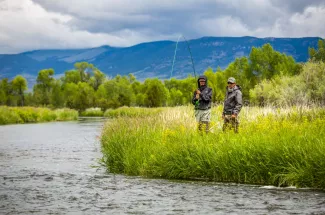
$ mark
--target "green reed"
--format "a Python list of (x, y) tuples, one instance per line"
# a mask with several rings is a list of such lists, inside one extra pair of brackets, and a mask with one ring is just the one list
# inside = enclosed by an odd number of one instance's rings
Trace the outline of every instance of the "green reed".
[(212, 128), (209, 134), (198, 134), (192, 107), (164, 108), (159, 114), (145, 117), (130, 117), (113, 119), (107, 122), (102, 132), (101, 140), (104, 163), (110, 172), (144, 176), (174, 179), (204, 179), (213, 181), (257, 184), (281, 186), (293, 186), (302, 187), (325, 188), (325, 125), (325, 110), (320, 108), (295, 107), (289, 108), (266, 108), (244, 107), (241, 113), (239, 135), (229, 131), (225, 133), (221, 130), (222, 123), (221, 118), (221, 106), (212, 108)]
[(64, 121), (77, 120), (78, 116), (78, 112), (74, 110), (68, 109), (67, 108), (63, 109), (52, 110), (47, 108), (25, 107), (14, 107), (0, 106), (0, 125), (10, 124), (23, 123), (35, 123), (39, 122), (60, 121)]

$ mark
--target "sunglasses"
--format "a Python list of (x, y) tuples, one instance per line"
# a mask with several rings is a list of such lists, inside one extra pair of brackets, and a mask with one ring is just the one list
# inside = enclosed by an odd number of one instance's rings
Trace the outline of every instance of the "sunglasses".
[(234, 83), (228, 82), (226, 83), (228, 84), (232, 84)]

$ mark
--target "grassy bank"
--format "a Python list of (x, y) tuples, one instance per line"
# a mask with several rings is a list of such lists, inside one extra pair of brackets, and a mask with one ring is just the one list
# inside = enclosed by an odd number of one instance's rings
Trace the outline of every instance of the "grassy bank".
[(325, 188), (325, 125), (325, 110), (316, 108), (311, 109), (305, 108), (276, 109), (268, 108), (252, 108), (244, 107), (241, 113), (240, 123), (240, 133), (235, 135), (232, 131), (224, 134), (221, 130), (222, 123), (220, 118), (222, 106), (213, 108), (212, 115), (212, 133), (201, 136), (196, 132), (196, 123), (194, 119), (192, 107), (165, 108), (157, 115), (142, 117), (127, 117), (110, 120), (104, 127), (101, 138), (103, 157), (103, 161), (110, 172), (149, 177), (157, 177), (175, 179), (185, 179), (202, 178), (214, 181), (274, 185), (279, 186), (293, 186), (302, 187)]
[(84, 111), (80, 113), (80, 116), (85, 117), (103, 117), (104, 113), (100, 108), (89, 108)]
[(64, 121), (77, 120), (78, 116), (78, 112), (74, 110), (68, 109), (67, 108), (63, 109), (51, 110), (47, 108), (24, 107), (12, 107), (0, 106), (0, 125), (10, 124), (29, 123), (45, 122), (54, 121)]
[(121, 108), (113, 109), (109, 109), (105, 111), (104, 116), (105, 117), (111, 118), (124, 117), (145, 117), (158, 115), (163, 109), (161, 108), (151, 108), (133, 107), (119, 107)]

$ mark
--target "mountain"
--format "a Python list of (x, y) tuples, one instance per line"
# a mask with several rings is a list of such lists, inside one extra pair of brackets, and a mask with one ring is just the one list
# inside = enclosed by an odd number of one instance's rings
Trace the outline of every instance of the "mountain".
[(188, 41), (193, 58), (196, 74), (200, 74), (209, 67), (215, 69), (219, 66), (223, 69), (237, 57), (248, 56), (252, 47), (261, 47), (263, 44), (270, 43), (275, 50), (293, 56), (297, 62), (305, 62), (308, 58), (308, 47), (317, 47), (318, 37), (292, 38), (266, 38), (244, 37), (205, 37), (186, 41), (179, 41), (178, 45), (173, 74), (171, 74), (172, 66), (176, 43), (172, 41), (162, 41), (143, 43), (129, 47), (117, 47), (103, 46), (95, 48), (63, 50), (40, 50), (8, 55), (4, 54), (0, 55), (0, 78), (12, 78), (18, 74), (24, 75), (28, 80), (34, 82), (39, 70), (47, 68), (53, 68), (57, 76), (63, 75), (65, 71), (72, 69), (75, 62), (86, 61), (93, 64), (107, 75), (112, 77), (118, 74), (125, 75), (132, 73), (140, 80), (150, 77), (157, 77), (161, 79), (167, 79), (171, 77), (180, 78), (186, 77), (189, 74), (193, 74), (193, 69), (191, 59), (187, 45)]

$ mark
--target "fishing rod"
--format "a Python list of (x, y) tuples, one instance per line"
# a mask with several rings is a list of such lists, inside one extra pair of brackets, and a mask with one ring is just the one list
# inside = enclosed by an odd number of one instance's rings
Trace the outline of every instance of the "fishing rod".
[(177, 49), (180, 38), (183, 37), (184, 41), (185, 40), (188, 50), (190, 54), (192, 65), (194, 75), (195, 79), (197, 77), (196, 75), (194, 63), (191, 50), (188, 42), (185, 37), (186, 36), (180, 35), (178, 38), (175, 49), (173, 61), (171, 73), (170, 80), (171, 78), (173, 73), (175, 60), (176, 58)]

